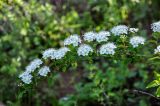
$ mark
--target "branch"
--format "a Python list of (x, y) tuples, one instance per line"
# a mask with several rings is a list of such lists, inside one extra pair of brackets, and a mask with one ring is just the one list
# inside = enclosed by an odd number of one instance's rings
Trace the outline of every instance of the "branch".
[(157, 97), (150, 93), (144, 91), (136, 90), (131, 90), (132, 93), (140, 94), (148, 96), (157, 100), (160, 101), (160, 98)]

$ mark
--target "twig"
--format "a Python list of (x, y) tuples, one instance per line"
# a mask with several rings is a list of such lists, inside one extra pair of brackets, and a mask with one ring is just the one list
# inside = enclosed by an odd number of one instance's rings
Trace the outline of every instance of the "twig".
[(138, 90), (131, 90), (131, 92), (138, 94), (140, 94), (148, 96), (157, 100), (160, 101), (160, 98), (157, 97), (147, 92)]
[[(107, 103), (108, 99), (108, 98), (105, 92), (103, 92), (103, 94), (106, 100)], [(103, 105), (106, 106), (105, 102)]]

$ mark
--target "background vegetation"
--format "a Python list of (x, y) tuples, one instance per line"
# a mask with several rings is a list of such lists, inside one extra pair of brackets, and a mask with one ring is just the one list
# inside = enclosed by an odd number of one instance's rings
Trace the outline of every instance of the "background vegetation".
[[(146, 87), (151, 80), (153, 80), (153, 75), (154, 71), (159, 71), (159, 63), (152, 65), (148, 64), (144, 59), (138, 63), (129, 63), (128, 60), (118, 61), (105, 60), (101, 58), (96, 59), (90, 62), (73, 63), (71, 67), (66, 69), (66, 73), (62, 71), (54, 74), (49, 80), (45, 79), (32, 90), (32, 92), (25, 90), (21, 92), (22, 89), (19, 80), (17, 76), (22, 72), (27, 64), (36, 57), (40, 57), (42, 51), (48, 48), (58, 48), (62, 45), (62, 41), (68, 36), (75, 33), (82, 34), (87, 31), (92, 31), (108, 30), (116, 25), (123, 24), (140, 28), (141, 32), (139, 34), (148, 38), (152, 38), (150, 27), (151, 23), (159, 20), (160, 14), (160, 1), (158, 0), (24, 0), (1, 0), (0, 3), (0, 80), (0, 102), (7, 106), (91, 106), (116, 105), (148, 106), (152, 105), (153, 106), (160, 105), (158, 100), (151, 96), (133, 92), (136, 89), (146, 91), (154, 95), (155, 89), (146, 89)], [(144, 49), (148, 47), (147, 45)]]

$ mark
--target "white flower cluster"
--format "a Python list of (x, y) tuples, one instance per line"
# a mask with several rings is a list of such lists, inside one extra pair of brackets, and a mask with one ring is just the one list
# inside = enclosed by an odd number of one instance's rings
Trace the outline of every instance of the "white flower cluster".
[(34, 72), (37, 67), (38, 69), (43, 62), (41, 61), (43, 60), (38, 59), (34, 59), (26, 68), (25, 72), (23, 72), (23, 73), (19, 75), (19, 77), (24, 83), (29, 84), (31, 83), (32, 79), (31, 71), (32, 72)]
[(131, 33), (135, 33), (139, 31), (139, 29), (137, 28), (129, 28), (129, 30)]
[(59, 49), (54, 52), (51, 58), (52, 59), (58, 59), (56, 60), (61, 59), (66, 55), (66, 54), (69, 50), (70, 51), (67, 47), (63, 47)]
[(83, 39), (86, 41), (90, 42), (95, 40), (100, 43), (100, 42), (107, 41), (108, 40), (108, 36), (110, 36), (110, 32), (106, 31), (101, 31), (98, 33), (91, 31), (90, 32), (86, 32), (83, 36)]
[(124, 34), (128, 34), (128, 27), (125, 25), (119, 25), (114, 27), (111, 29), (111, 31), (112, 33), (117, 36)]
[(85, 56), (89, 55), (90, 52), (93, 52), (93, 50), (90, 46), (86, 44), (82, 44), (78, 49), (77, 52), (79, 56)]
[(91, 32), (87, 32), (83, 35), (83, 39), (86, 41), (90, 42), (95, 40), (96, 39), (95, 35), (96, 37), (96, 33), (92, 31)]
[(110, 32), (106, 31), (99, 31), (101, 32), (97, 33), (95, 37), (96, 41), (100, 43), (100, 42), (107, 41), (108, 40), (108, 36), (110, 36)]
[(27, 72), (23, 72), (23, 73), (19, 75), (19, 78), (26, 84), (30, 84), (32, 82), (32, 78), (33, 76)]
[(114, 55), (115, 53), (115, 49), (117, 48), (115, 44), (113, 43), (108, 43), (106, 44), (105, 44), (101, 46), (99, 51), (101, 55), (102, 53), (102, 55), (105, 54), (109, 54)]
[(160, 21), (156, 22), (151, 24), (151, 28), (153, 31), (154, 32), (160, 32)]
[(155, 54), (160, 53), (160, 45), (158, 46), (157, 47), (154, 51)]
[(50, 48), (46, 50), (45, 50), (42, 55), (42, 58), (47, 59), (48, 58), (52, 58), (53, 53), (57, 50), (54, 50), (56, 49)]
[(35, 60), (31, 61), (29, 65), (27, 66), (25, 71), (29, 73), (34, 72), (35, 69), (41, 67), (39, 66), (43, 63), (42, 60), (38, 59), (33, 59)]
[(141, 43), (143, 45), (145, 41), (146, 40), (142, 37), (138, 36), (135, 36), (130, 39), (130, 43), (134, 48), (139, 46)]
[(49, 67), (45, 66), (44, 66), (41, 68), (40, 69), (38, 73), (40, 76), (45, 76), (43, 77), (47, 76), (47, 75), (50, 71)]
[(51, 59), (58, 59), (56, 60), (61, 59), (66, 55), (66, 54), (69, 50), (70, 52), (69, 48), (65, 47), (63, 47), (57, 50), (50, 48), (52, 49), (48, 49), (43, 52), (43, 54), (42, 54), (44, 59), (50, 58)]
[(72, 44), (74, 46), (78, 46), (79, 43), (81, 43), (81, 41), (80, 37), (76, 34), (70, 36), (64, 40), (64, 45), (71, 45)]

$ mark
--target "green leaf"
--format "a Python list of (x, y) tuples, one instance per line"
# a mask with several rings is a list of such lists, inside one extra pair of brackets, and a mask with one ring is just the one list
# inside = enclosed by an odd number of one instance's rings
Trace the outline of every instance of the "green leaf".
[(146, 88), (150, 88), (155, 87), (160, 85), (160, 81), (156, 80), (152, 81), (151, 84), (150, 82)]
[(152, 58), (150, 58), (149, 61), (152, 61), (158, 59), (159, 61), (160, 57), (158, 56)]
[(157, 97), (160, 97), (160, 85), (157, 89), (156, 93)]
[(25, 91), (21, 91), (17, 96), (17, 99), (21, 99), (26, 92), (26, 90), (23, 90)]
[(154, 75), (156, 79), (160, 79), (160, 74), (155, 71), (154, 70)]
[(157, 44), (157, 41), (153, 40), (149, 40), (148, 43), (149, 45), (149, 43), (156, 44)]

